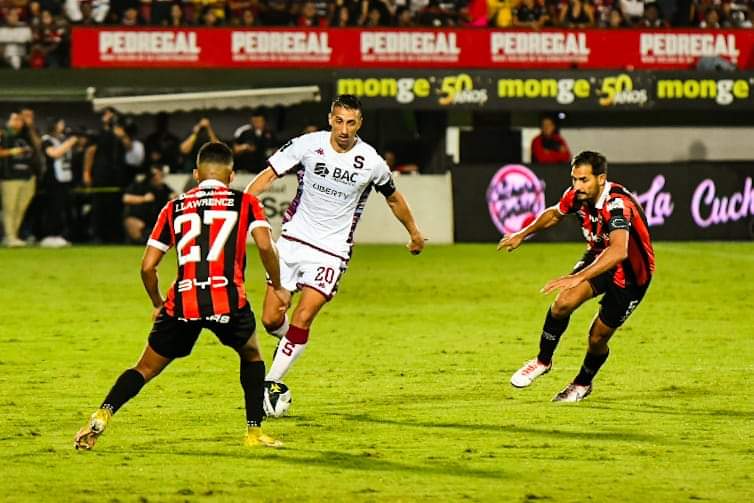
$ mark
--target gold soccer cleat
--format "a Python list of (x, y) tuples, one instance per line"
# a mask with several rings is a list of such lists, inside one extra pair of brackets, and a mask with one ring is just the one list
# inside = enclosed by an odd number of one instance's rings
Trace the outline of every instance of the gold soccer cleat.
[(79, 430), (74, 439), (74, 447), (77, 449), (91, 450), (97, 439), (105, 430), (112, 416), (112, 411), (108, 408), (101, 408), (94, 412), (86, 425)]
[(244, 445), (247, 447), (262, 447), (279, 448), (283, 446), (283, 442), (275, 439), (263, 433), (260, 427), (249, 427), (244, 440)]

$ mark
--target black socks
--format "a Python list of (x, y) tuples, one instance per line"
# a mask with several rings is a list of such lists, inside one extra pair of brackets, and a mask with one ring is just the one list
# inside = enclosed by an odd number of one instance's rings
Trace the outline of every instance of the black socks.
[(240, 365), (240, 381), (244, 392), (246, 412), (247, 425), (251, 427), (257, 427), (261, 425), (264, 415), (263, 407), (264, 391), (265, 366), (263, 361), (249, 362), (242, 359)]
[(548, 309), (543, 329), (540, 339), (540, 350), (538, 356), (538, 360), (546, 365), (550, 364), (554, 352), (562, 335), (566, 330), (570, 320), (570, 316), (563, 319), (557, 319), (552, 316), (551, 308)]
[(138, 394), (145, 383), (145, 380), (141, 373), (134, 369), (128, 369), (120, 375), (105, 399), (100, 408), (109, 408), (113, 414), (119, 410), (126, 402)]

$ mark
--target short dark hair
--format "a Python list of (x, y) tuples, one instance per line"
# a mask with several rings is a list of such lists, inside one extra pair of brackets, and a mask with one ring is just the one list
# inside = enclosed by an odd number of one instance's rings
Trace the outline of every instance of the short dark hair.
[(331, 104), (331, 112), (336, 107), (340, 107), (351, 110), (356, 110), (362, 113), (362, 104), (360, 100), (355, 96), (350, 94), (343, 94), (334, 98)]
[(204, 164), (232, 165), (233, 161), (233, 154), (230, 148), (223, 142), (206, 142), (199, 150), (197, 156), (197, 166)]
[(597, 152), (589, 151), (582, 151), (573, 158), (571, 162), (571, 167), (575, 167), (581, 165), (590, 165), (592, 168), (592, 174), (595, 175), (607, 174), (607, 161), (604, 155)]

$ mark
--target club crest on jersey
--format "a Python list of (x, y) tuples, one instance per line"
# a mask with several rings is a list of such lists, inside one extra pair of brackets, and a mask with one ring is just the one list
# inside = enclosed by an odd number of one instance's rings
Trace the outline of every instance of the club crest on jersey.
[(504, 234), (516, 232), (532, 222), (545, 207), (544, 182), (525, 166), (516, 164), (509, 164), (499, 169), (491, 179), (486, 195), (490, 216), (497, 229)]
[(319, 162), (315, 164), (314, 171), (315, 174), (324, 177), (326, 177), (330, 172), (327, 167), (325, 163), (321, 162)]

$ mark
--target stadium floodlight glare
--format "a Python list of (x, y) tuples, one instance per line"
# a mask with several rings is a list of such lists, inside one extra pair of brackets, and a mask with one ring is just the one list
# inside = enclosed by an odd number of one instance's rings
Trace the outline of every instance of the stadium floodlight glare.
[(185, 112), (210, 109), (238, 109), (253, 108), (261, 106), (287, 106), (312, 101), (317, 102), (321, 101), (319, 87), (315, 85), (306, 86), (220, 91), (197, 92), (96, 98), (90, 93), (92, 103), (95, 111), (100, 111), (110, 106), (122, 114), (129, 114)]

